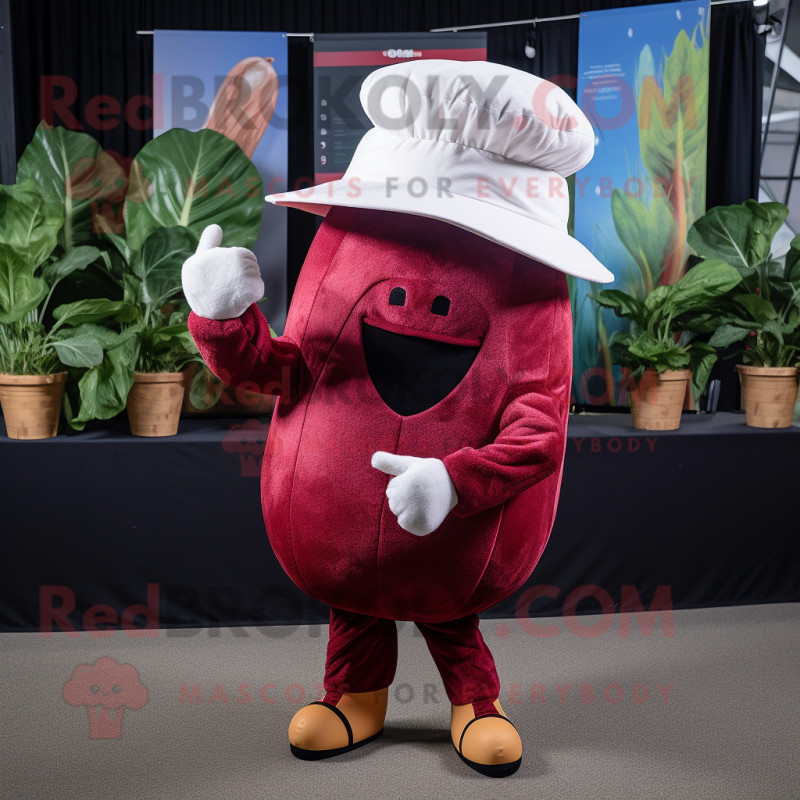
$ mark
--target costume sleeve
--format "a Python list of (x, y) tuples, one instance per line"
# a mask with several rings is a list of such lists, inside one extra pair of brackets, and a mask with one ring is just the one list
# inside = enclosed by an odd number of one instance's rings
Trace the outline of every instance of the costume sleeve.
[(266, 318), (254, 303), (240, 317), (226, 320), (213, 320), (201, 317), (192, 312), (188, 319), (189, 330), (204, 360), (213, 373), (227, 384), (238, 387), (247, 384), (244, 388), (264, 394), (287, 396), (298, 392), (304, 364), (299, 345), (288, 337), (272, 337)]
[(501, 418), (500, 431), (494, 442), (478, 449), (465, 447), (444, 458), (444, 463), (456, 489), (459, 501), (451, 513), (460, 517), (469, 516), (502, 503), (555, 473), (563, 463), (567, 414), (567, 407), (563, 400), (543, 387), (517, 387), (514, 397), (506, 406)]

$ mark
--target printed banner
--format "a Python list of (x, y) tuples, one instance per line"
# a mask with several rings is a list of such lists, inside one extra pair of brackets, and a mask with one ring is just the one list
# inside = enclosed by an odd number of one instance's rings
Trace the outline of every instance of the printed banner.
[(315, 180), (317, 184), (341, 178), (348, 166), (363, 134), (373, 126), (361, 107), (359, 93), (362, 82), (372, 72), (381, 67), (400, 62), (424, 59), (445, 59), (457, 61), (486, 61), (486, 32), (454, 33), (408, 33), (332, 34), (316, 35), (314, 44)]
[(583, 13), (580, 18), (577, 98), (594, 128), (596, 149), (593, 161), (575, 175), (574, 234), (617, 277), (613, 284), (602, 286), (577, 279), (569, 279), (573, 311), (574, 349), (573, 402), (590, 405), (627, 405), (625, 386), (620, 387), (621, 369), (611, 364), (609, 344), (615, 331), (627, 329), (627, 321), (617, 318), (611, 310), (600, 310), (588, 296), (601, 288), (613, 288), (637, 294), (642, 299), (658, 285), (671, 284), (684, 274), (689, 253), (686, 246), (687, 230), (705, 210), (709, 43), (708, 34), (709, 6), (707, 0), (690, 1)]
[[(214, 129), (236, 142), (254, 163), (263, 181), (264, 194), (286, 190), (288, 150), (288, 63), (286, 34), (278, 32), (233, 32), (156, 30), (154, 37), (154, 95), (162, 94), (162, 101), (154, 104), (164, 112), (155, 122), (154, 137), (175, 127), (195, 131), (205, 128)], [(273, 328), (280, 334), (285, 324), (287, 296), (286, 269), (286, 209), (264, 202), (260, 233), (254, 248), (264, 279), (266, 300), (261, 306)], [(225, 186), (208, 186), (207, 191), (225, 191)]]

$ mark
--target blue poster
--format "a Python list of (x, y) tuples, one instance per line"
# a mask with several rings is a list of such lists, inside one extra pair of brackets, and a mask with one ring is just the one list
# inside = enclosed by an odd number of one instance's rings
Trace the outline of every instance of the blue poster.
[[(209, 127), (233, 139), (251, 159), (263, 180), (264, 194), (286, 191), (288, 144), (288, 63), (286, 34), (278, 32), (229, 32), (156, 30), (154, 37), (154, 81), (155, 115), (154, 136), (176, 127), (194, 131)], [(287, 297), (286, 272), (286, 209), (264, 202), (259, 237), (253, 249), (260, 265), (265, 284), (266, 301), (260, 305), (273, 328), (280, 334), (285, 325)]]
[(586, 405), (626, 405), (625, 388), (620, 386), (621, 369), (611, 364), (609, 344), (614, 332), (628, 325), (607, 309), (601, 311), (587, 295), (605, 287), (637, 294), (642, 300), (658, 285), (674, 283), (685, 271), (689, 253), (686, 243), (687, 230), (705, 210), (708, 103), (709, 1), (688, 1), (584, 13), (580, 14), (577, 101), (594, 127), (596, 151), (591, 163), (575, 175), (574, 234), (617, 278), (603, 287), (577, 279), (570, 279), (574, 332), (573, 400)]

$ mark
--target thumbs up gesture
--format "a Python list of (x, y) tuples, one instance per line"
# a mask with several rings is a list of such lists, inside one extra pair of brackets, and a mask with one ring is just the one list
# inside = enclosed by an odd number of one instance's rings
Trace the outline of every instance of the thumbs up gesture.
[(398, 455), (379, 451), (372, 456), (372, 466), (385, 473), (395, 476), (389, 482), (386, 491), (390, 509), (397, 517), (399, 526), (418, 537), (430, 534), (438, 528), (458, 501), (457, 493), (443, 462), (438, 459)]
[(249, 306), (264, 296), (264, 285), (256, 258), (252, 252), (242, 247), (221, 248), (223, 233), (219, 225), (213, 224), (205, 228), (195, 254), (185, 261), (182, 270), (182, 283), (185, 296), (191, 308), (198, 316), (216, 320), (231, 319), (241, 316)]

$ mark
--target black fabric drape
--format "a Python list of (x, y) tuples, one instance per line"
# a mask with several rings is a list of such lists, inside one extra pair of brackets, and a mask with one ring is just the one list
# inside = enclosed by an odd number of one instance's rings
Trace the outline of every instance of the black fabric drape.
[[(145, 604), (149, 586), (156, 590), (160, 627), (325, 624), (330, 610), (293, 585), (268, 545), (258, 495), (258, 474), (267, 426), (245, 432), (240, 420), (182, 420), (178, 434), (165, 440), (130, 436), (126, 420), (90, 423), (82, 434), (37, 441), (9, 440), (0, 419), (0, 464), (5, 465), (3, 503), (4, 536), (0, 572), (0, 631), (51, 631), (44, 609), (76, 601), (66, 618), (81, 632), (87, 610), (96, 604), (110, 605), (119, 620), (130, 604)], [(576, 613), (597, 613), (604, 593), (611, 611), (627, 607), (623, 587), (632, 587), (646, 610), (660, 596), (667, 609), (800, 602), (800, 538), (796, 537), (795, 464), (800, 431), (747, 428), (742, 415), (721, 414), (685, 417), (679, 431), (638, 432), (617, 416), (570, 416), (561, 499), (553, 531), (541, 560), (521, 590), (481, 615), (490, 618), (559, 616), (572, 606), (564, 601), (576, 590), (582, 598)], [(731, 502), (731, 464), (771, 464), (769, 502)], [(643, 488), (676, 485), (677, 475), (685, 488), (678, 502), (653, 503), (654, 493)], [(31, 514), (42, 505), (42, 467), (58, 478), (47, 483), (47, 499), (57, 515)], [(532, 601), (530, 589), (550, 586), (552, 592)], [(290, 629), (261, 631), (266, 637), (290, 634)], [(113, 473), (114, 491), (107, 490)]]
[(760, 170), (764, 63), (766, 37), (756, 33), (754, 22), (755, 9), (752, 3), (735, 3), (711, 8), (711, 64), (709, 80), (709, 107), (707, 208), (740, 203), (749, 198), (757, 198)]
[(503, 64), (538, 75), (559, 85), (575, 100), (576, 96), (579, 24), (577, 18), (537, 24), (535, 36), (535, 58), (529, 59), (525, 54), (525, 44), (531, 26), (526, 25), (488, 29), (488, 60)]
[[(0, 133), (0, 183), (9, 184), (14, 182), (16, 175), (16, 149), (14, 135), (14, 117), (13, 92), (3, 91), (0, 94), (0, 119), (6, 128), (6, 134)], [(0, 0), (0, 86), (8, 86), (13, 85), (13, 76), (10, 22), (10, 0)]]

